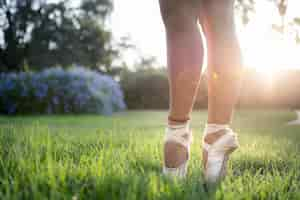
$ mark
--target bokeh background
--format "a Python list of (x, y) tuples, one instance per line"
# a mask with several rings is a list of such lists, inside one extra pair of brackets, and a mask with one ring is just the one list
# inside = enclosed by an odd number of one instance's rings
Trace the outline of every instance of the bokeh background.
[[(41, 114), (64, 113), (90, 113), (109, 114), (126, 109), (168, 109), (168, 85), (166, 64), (164, 28), (160, 18), (158, 2), (133, 0), (129, 2), (120, 0), (68, 0), (64, 1), (54, 0), (0, 0), (0, 114)], [(238, 108), (275, 108), (296, 109), (300, 107), (300, 95), (299, 91), (300, 83), (300, 61), (299, 57), (300, 49), (300, 3), (296, 0), (237, 0), (236, 5), (236, 21), (237, 31), (242, 48), (244, 60), (244, 78)], [(207, 108), (206, 67), (204, 63), (202, 80), (195, 107), (197, 109), (203, 109)]]
[(300, 111), (296, 114), (293, 110), (300, 110), (300, 11), (300, 0), (236, 0), (236, 30), (241, 44), (244, 61), (243, 85), (232, 127), (239, 137), (240, 148), (232, 155), (228, 168), (228, 176), (216, 187), (206, 187), (203, 177), (201, 142), (207, 118), (206, 63), (203, 68), (203, 74), (192, 119), (193, 140), (187, 178), (182, 181), (171, 181), (162, 175), (164, 135), (168, 113), (168, 85), (164, 28), (160, 18), (158, 0), (0, 0), (0, 200), (67, 199), (117, 199), (139, 200), (210, 199), (258, 199), (262, 200), (279, 199), (300, 199)]

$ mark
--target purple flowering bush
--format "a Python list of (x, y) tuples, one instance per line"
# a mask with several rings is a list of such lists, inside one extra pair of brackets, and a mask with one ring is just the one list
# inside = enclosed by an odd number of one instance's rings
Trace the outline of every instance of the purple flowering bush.
[(118, 83), (108, 76), (80, 67), (73, 67), (67, 70), (57, 67), (55, 68), (50, 68), (40, 72), (25, 72), (0, 74), (0, 113), (5, 114), (39, 114), (82, 113), (95, 113), (109, 115), (116, 111), (119, 111), (125, 109), (125, 105), (122, 91)]

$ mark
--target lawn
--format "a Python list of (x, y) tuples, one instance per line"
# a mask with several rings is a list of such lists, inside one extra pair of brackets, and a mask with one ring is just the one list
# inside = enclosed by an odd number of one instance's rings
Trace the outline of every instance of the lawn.
[(206, 112), (193, 112), (193, 122), (194, 142), (192, 148), (192, 157), (189, 167), (189, 173), (187, 179), (182, 181), (173, 181), (161, 176), (162, 152), (162, 141), (167, 113), (160, 111), (146, 111), (118, 113), (110, 117), (105, 117), (93, 115), (65, 116), (32, 116), (0, 117), (0, 199), (67, 199), (71, 200), (80, 199), (126, 199), (130, 200), (155, 199), (278, 199), (300, 199), (300, 126), (285, 126), (286, 121), (294, 119), (296, 115), (288, 111), (249, 111), (243, 110), (236, 113), (233, 125), (235, 131), (239, 133), (241, 148), (232, 157), (229, 168), (229, 175), (219, 186), (206, 188), (203, 184), (201, 173), (200, 141), (206, 118)]

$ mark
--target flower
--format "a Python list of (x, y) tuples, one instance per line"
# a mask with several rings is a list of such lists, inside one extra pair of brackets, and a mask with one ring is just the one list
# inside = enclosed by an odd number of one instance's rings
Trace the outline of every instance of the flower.
[(54, 67), (38, 72), (28, 72), (0, 74), (0, 106), (4, 108), (2, 112), (6, 112), (3, 114), (14, 114), (19, 112), (26, 113), (43, 113), (47, 114), (54, 113), (95, 113), (107, 115), (112, 114), (113, 112), (125, 109), (124, 97), (121, 89), (118, 83), (113, 78), (82, 67), (73, 67), (66, 70), (59, 67)]

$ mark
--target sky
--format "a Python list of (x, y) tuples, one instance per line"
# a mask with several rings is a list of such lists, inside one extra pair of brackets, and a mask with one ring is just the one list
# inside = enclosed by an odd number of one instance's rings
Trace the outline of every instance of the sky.
[[(158, 0), (132, 0), (128, 1), (120, 0), (114, 0), (114, 10), (112, 14), (111, 21), (111, 25), (113, 36), (117, 39), (123, 36), (129, 36), (132, 42), (137, 48), (140, 53), (145, 56), (155, 56), (160, 63), (164, 63), (165, 57), (166, 57), (165, 52), (165, 40), (164, 27), (161, 20), (160, 15), (159, 9)], [(137, 58), (130, 54), (130, 53), (125, 55), (126, 59), (130, 62), (133, 61)]]
[[(280, 19), (278, 16), (276, 7), (271, 3), (265, 0), (263, 1), (259, 0), (256, 5), (256, 13), (251, 19), (250, 23), (245, 27), (238, 24), (238, 35), (242, 47), (242, 51), (245, 63), (248, 66), (257, 68), (259, 70), (264, 70), (288, 68), (295, 68), (300, 69), (300, 61), (299, 57), (300, 47), (295, 45), (294, 39), (287, 34), (285, 37), (274, 32), (271, 28), (272, 23), (278, 23)], [(117, 40), (124, 36), (129, 36), (132, 43), (136, 45), (139, 55), (148, 56), (156, 56), (158, 63), (165, 66), (166, 60), (165, 38), (164, 27), (161, 20), (159, 10), (158, 0), (132, 0), (128, 1), (120, 0), (114, 0), (114, 9), (109, 23), (113, 33), (114, 38)], [(299, 12), (300, 4), (300, 0), (289, 0), (289, 7), (287, 13), (287, 20), (293, 19)], [(130, 63), (136, 62), (136, 55), (132, 52), (124, 53), (124, 59)]]

